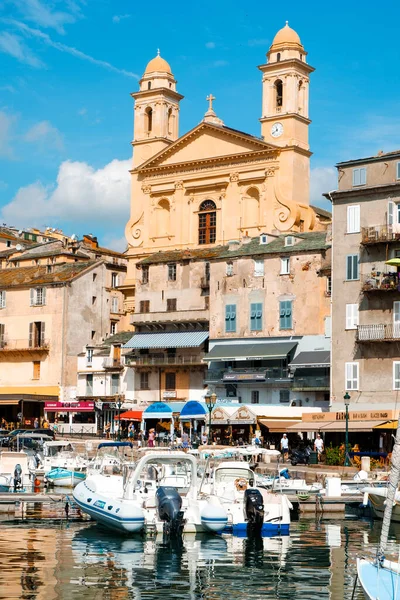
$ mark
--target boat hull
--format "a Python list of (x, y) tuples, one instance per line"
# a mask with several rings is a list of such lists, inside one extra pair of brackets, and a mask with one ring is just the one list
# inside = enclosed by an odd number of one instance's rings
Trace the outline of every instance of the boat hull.
[(383, 566), (378, 565), (364, 559), (357, 559), (357, 570), (358, 578), (366, 600), (400, 600), (400, 576), (398, 571), (385, 567), (385, 563), (390, 564), (385, 561)]
[[(378, 519), (383, 519), (386, 504), (387, 492), (388, 492), (387, 488), (364, 488), (363, 492), (368, 493), (368, 497), (374, 514)], [(396, 522), (400, 522), (400, 513), (399, 494), (397, 491), (396, 496), (396, 501), (394, 505), (392, 510), (391, 521)]]
[(56, 468), (48, 472), (45, 476), (47, 483), (59, 487), (74, 487), (79, 483), (86, 479), (86, 473), (78, 471), (74, 471), (67, 469)]

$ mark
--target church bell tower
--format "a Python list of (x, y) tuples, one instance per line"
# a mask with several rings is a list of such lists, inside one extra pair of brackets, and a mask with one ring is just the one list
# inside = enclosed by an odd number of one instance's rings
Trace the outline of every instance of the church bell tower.
[(133, 165), (136, 167), (151, 158), (179, 137), (179, 103), (183, 96), (176, 91), (176, 83), (169, 64), (162, 58), (159, 53), (149, 62), (140, 81), (140, 91), (130, 95), (135, 99), (134, 114), (134, 139), (132, 143), (134, 147)]
[(309, 204), (309, 159), (311, 155), (309, 150), (308, 127), (311, 122), (309, 118), (309, 74), (315, 70), (306, 61), (307, 54), (297, 33), (286, 22), (285, 26), (277, 33), (267, 54), (267, 63), (258, 67), (262, 72), (262, 103), (261, 132), (265, 141), (282, 148), (281, 155), (281, 178), (285, 183), (285, 193), (300, 202)]

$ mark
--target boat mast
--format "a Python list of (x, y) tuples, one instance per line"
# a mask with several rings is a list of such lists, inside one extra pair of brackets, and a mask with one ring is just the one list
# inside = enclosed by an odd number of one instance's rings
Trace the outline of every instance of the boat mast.
[(395, 441), (392, 453), (392, 461), (387, 492), (387, 499), (385, 504), (385, 508), (381, 532), (380, 543), (378, 551), (378, 558), (383, 560), (385, 550), (387, 545), (392, 512), (397, 488), (400, 478), (400, 419), (399, 417)]

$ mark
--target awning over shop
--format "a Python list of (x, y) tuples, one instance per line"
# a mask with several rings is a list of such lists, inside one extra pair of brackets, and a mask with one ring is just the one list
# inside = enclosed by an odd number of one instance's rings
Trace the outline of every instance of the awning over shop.
[(290, 368), (330, 368), (330, 351), (308, 351), (306, 352), (300, 352), (290, 363)]
[[(124, 412), (120, 414), (120, 420), (127, 420), (132, 421), (139, 422), (143, 419), (142, 418), (143, 411), (139, 410), (130, 410)], [(113, 418), (118, 421), (118, 415), (117, 415)]]
[(293, 425), (298, 423), (298, 421), (292, 420), (275, 420), (259, 419), (258, 422), (264, 426), (268, 428), (270, 433), (282, 433), (286, 432), (291, 431), (290, 427)]
[(170, 348), (180, 348), (199, 347), (204, 341), (208, 339), (209, 335), (208, 331), (182, 331), (178, 332), (146, 333), (134, 333), (132, 337), (122, 348), (131, 349)]
[(206, 405), (197, 401), (188, 401), (181, 410), (180, 415), (180, 420), (204, 419), (208, 411)]
[[(345, 432), (346, 428), (346, 424), (345, 421), (324, 422), (306, 422), (302, 421), (288, 428), (288, 433), (293, 432), (331, 432), (329, 433), (338, 432)], [(383, 422), (379, 421), (352, 421), (348, 420), (348, 432), (370, 432)]]
[(10, 398), (2, 399), (0, 397), (0, 405), (12, 405), (14, 406), (19, 404), (20, 400), (16, 399), (8, 399)]
[(244, 360), (271, 359), (281, 359), (286, 358), (289, 352), (297, 345), (297, 341), (289, 341), (285, 342), (273, 342), (259, 343), (237, 344), (215, 344), (204, 359), (205, 361)]
[(185, 403), (178, 402), (174, 403), (156, 402), (146, 408), (142, 416), (143, 420), (148, 419), (172, 419), (175, 412), (176, 413), (180, 413)]
[(92, 412), (95, 410), (95, 406), (94, 402), (88, 401), (72, 401), (70, 402), (45, 402), (44, 408), (46, 412)]

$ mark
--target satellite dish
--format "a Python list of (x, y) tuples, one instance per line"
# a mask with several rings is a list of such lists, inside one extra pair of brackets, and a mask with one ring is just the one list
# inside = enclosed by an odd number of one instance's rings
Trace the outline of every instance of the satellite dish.
[(21, 230), (19, 230), (18, 233), (18, 235), (22, 235), (23, 231)]
[(78, 240), (77, 239), (77, 235), (76, 234), (72, 234), (71, 236), (71, 240), (74, 241)]
[(16, 250), (19, 251), (23, 249), (23, 246), (21, 244), (17, 244), (16, 246)]

